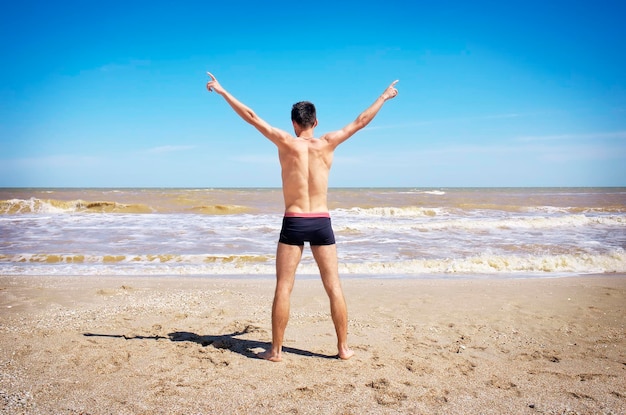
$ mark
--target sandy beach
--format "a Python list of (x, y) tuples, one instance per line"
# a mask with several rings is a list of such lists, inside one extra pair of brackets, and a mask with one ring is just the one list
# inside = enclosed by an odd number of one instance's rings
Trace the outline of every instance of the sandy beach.
[(291, 319), (287, 329), (283, 363), (273, 363), (258, 359), (255, 354), (267, 348), (270, 340), (270, 308), (273, 292), (272, 279), (121, 277), (0, 277), (0, 412), (10, 414), (370, 414), (386, 413), (435, 414), (626, 414), (626, 279), (624, 275), (599, 275), (582, 277), (509, 279), (383, 279), (347, 278), (343, 282), (349, 308), (349, 339), (356, 354), (349, 362), (336, 359), (336, 343), (326, 297), (318, 278), (298, 279), (292, 298)]

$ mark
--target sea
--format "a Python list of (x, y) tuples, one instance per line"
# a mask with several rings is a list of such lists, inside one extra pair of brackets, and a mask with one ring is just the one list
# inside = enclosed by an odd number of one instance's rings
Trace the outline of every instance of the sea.
[[(555, 277), (602, 273), (626, 273), (626, 188), (335, 188), (329, 190), (329, 207), (337, 242), (340, 276), (347, 278), (468, 278)], [(0, 275), (11, 276), (52, 275), (75, 276), (176, 276), (250, 278), (274, 278), (276, 248), (284, 209), (281, 189), (275, 188), (83, 188), (52, 189), (0, 188)], [(297, 274), (306, 278), (319, 274), (309, 248), (305, 248)]]

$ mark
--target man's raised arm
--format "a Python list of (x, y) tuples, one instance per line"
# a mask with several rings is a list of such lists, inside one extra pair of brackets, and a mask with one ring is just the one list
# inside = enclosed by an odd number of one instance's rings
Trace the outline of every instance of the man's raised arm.
[(221, 86), (216, 77), (207, 71), (207, 75), (212, 79), (207, 83), (206, 87), (209, 92), (215, 92), (223, 97), (226, 101), (241, 118), (253, 126), (262, 134), (277, 145), (291, 137), (288, 133), (279, 129), (275, 128), (259, 117), (256, 114), (253, 110), (238, 100)]
[(372, 121), (387, 100), (397, 97), (398, 92), (395, 86), (398, 81), (398, 79), (390, 84), (380, 96), (364, 111), (352, 122), (340, 130), (325, 134), (325, 135), (320, 138), (326, 140), (335, 147), (337, 146), (349, 138), (358, 131), (363, 128)]

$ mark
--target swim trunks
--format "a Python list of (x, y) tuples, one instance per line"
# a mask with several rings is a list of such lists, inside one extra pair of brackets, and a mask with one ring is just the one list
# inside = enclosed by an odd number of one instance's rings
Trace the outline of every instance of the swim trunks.
[(311, 246), (324, 245), (330, 245), (335, 244), (334, 234), (331, 225), (330, 215), (327, 213), (293, 213), (287, 212), (284, 217), (279, 242), (290, 245), (295, 245), (302, 246), (305, 242), (309, 242)]

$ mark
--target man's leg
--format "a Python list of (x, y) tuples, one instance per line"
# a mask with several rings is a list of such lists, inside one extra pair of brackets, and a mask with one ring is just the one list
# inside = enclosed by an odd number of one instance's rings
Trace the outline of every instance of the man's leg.
[(349, 359), (355, 353), (348, 347), (347, 338), (348, 319), (347, 316), (347, 308), (338, 272), (338, 265), (336, 245), (325, 245), (311, 246), (311, 250), (319, 268), (322, 281), (325, 289), (330, 301), (331, 314), (335, 328), (337, 337), (338, 356), (342, 359)]
[(294, 284), (296, 270), (301, 258), (303, 250), (303, 246), (293, 245), (278, 243), (276, 258), (276, 285), (274, 299), (272, 309), (272, 348), (260, 354), (259, 356), (270, 361), (278, 362), (282, 360), (282, 347), (284, 335), (289, 317), (290, 307), (290, 297)]

